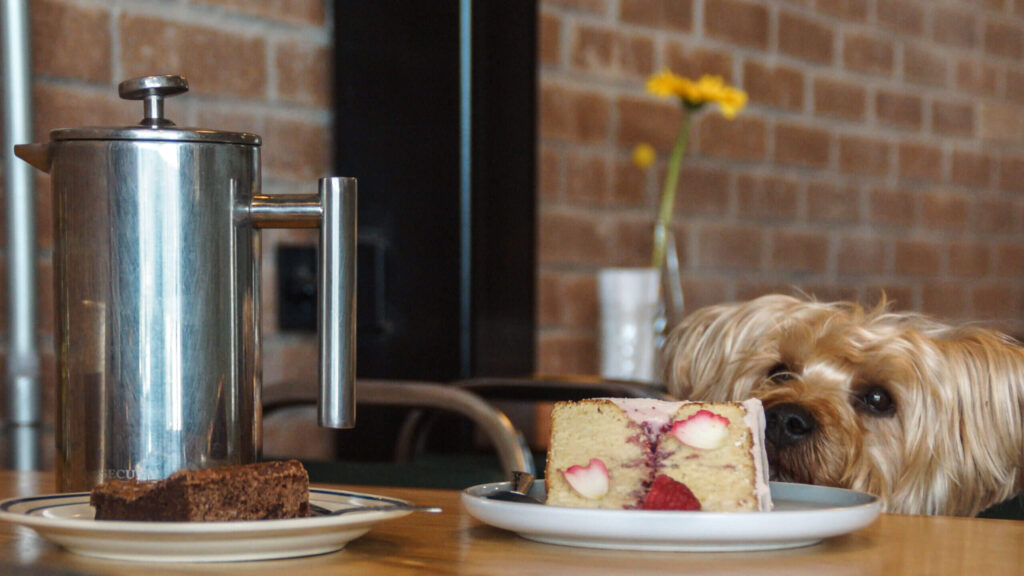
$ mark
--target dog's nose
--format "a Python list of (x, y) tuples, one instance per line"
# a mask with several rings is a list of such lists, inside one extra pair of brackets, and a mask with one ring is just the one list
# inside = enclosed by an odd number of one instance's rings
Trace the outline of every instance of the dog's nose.
[(792, 445), (804, 440), (812, 434), (816, 425), (816, 421), (810, 412), (798, 404), (790, 403), (785, 403), (770, 407), (765, 411), (766, 421), (766, 438), (777, 447)]

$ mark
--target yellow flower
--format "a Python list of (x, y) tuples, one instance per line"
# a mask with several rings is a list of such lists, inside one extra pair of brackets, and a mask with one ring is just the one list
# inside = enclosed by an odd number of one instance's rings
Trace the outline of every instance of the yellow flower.
[(652, 165), (656, 159), (656, 151), (650, 144), (642, 143), (633, 148), (632, 159), (634, 163), (641, 168), (646, 168)]
[(698, 108), (709, 102), (717, 103), (725, 117), (731, 119), (746, 105), (747, 95), (744, 91), (728, 86), (720, 76), (704, 75), (696, 82), (687, 79), (674, 74), (670, 71), (666, 70), (651, 77), (646, 84), (648, 92), (662, 97), (674, 96), (678, 97), (690, 108)]

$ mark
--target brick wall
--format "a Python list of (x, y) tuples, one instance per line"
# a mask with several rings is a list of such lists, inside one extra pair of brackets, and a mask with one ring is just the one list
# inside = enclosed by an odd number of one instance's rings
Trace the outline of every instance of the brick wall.
[(988, 321), (1019, 335), (1024, 328), (1024, 0), (956, 1), (896, 0), (544, 0), (540, 12), (540, 83), (539, 368), (544, 371), (593, 373), (596, 369), (596, 270), (607, 265), (643, 266), (649, 262), (652, 226), (666, 162), (647, 172), (630, 165), (631, 147), (645, 140), (667, 153), (682, 116), (677, 104), (645, 94), (644, 78), (666, 67), (688, 77), (717, 73), (749, 93), (751, 103), (734, 122), (706, 113), (696, 117), (674, 217), (687, 308), (798, 288), (824, 299), (847, 298), (873, 303), (883, 289), (900, 309), (920, 310), (950, 319)]
[[(642, 140), (667, 149), (681, 117), (677, 106), (644, 93), (645, 76), (666, 67), (688, 76), (714, 72), (750, 92), (751, 105), (732, 123), (707, 113), (696, 120), (674, 219), (688, 308), (797, 287), (822, 297), (873, 300), (882, 288), (903, 308), (922, 310), (954, 319), (993, 321), (1013, 332), (1024, 333), (1024, 0), (770, 0), (540, 0), (538, 366), (541, 371), (591, 373), (596, 370), (595, 272), (606, 265), (646, 265), (663, 161), (647, 172), (630, 164), (630, 149)], [(308, 193), (329, 169), (331, 0), (35, 0), (31, 1), (36, 139), (57, 127), (137, 122), (138, 105), (116, 100), (118, 81), (145, 73), (182, 73), (191, 80), (192, 93), (169, 100), (166, 113), (181, 124), (260, 133), (264, 139), (264, 188), (271, 193)], [(313, 243), (310, 233), (270, 231), (264, 238), (265, 385), (314, 379), (316, 350), (312, 339), (275, 333), (273, 249), (280, 243)], [(52, 405), (53, 377), (52, 246), (48, 178), (38, 177), (40, 316), (45, 388)], [(6, 295), (0, 301), (0, 315), (6, 315)]]

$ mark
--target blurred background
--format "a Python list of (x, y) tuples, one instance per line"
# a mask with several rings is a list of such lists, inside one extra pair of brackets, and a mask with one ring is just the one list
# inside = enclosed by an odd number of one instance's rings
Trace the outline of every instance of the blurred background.
[[(167, 102), (167, 115), (180, 125), (253, 132), (263, 137), (263, 191), (273, 194), (312, 194), (317, 178), (336, 173), (360, 179), (360, 377), (448, 380), (478, 376), (597, 373), (598, 332), (596, 272), (604, 266), (647, 266), (665, 159), (682, 118), (679, 104), (646, 94), (645, 78), (665, 68), (691, 78), (714, 73), (749, 93), (749, 106), (732, 122), (708, 113), (696, 118), (673, 217), (687, 309), (779, 291), (874, 302), (883, 290), (899, 309), (918, 310), (956, 321), (972, 320), (1024, 335), (1024, 0), (539, 0), (532, 2), (285, 0), (31, 0), (30, 11), (33, 122), (36, 142), (54, 128), (137, 123), (138, 106), (117, 100), (116, 83), (134, 76), (174, 72), (188, 77), (192, 91)], [(267, 230), (263, 234), (263, 387), (269, 391), (316, 386), (316, 342), (309, 321), (316, 236), (304, 231)], [(52, 436), (55, 379), (51, 208), (48, 177), (36, 171), (38, 310), (44, 425)], [(632, 147), (649, 141), (664, 154), (651, 170), (631, 164)], [(0, 248), (0, 317), (7, 318), (7, 245)], [(6, 367), (7, 321), (0, 323), (0, 360)]]

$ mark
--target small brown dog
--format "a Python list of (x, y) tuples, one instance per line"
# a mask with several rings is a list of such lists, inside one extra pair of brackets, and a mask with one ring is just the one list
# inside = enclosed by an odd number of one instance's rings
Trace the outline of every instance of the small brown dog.
[(772, 294), (744, 303), (712, 306), (695, 311), (672, 331), (664, 348), (666, 384), (669, 392), (681, 398), (718, 401), (757, 397), (765, 403), (767, 421), (766, 441), (772, 479), (850, 488), (881, 496), (888, 512), (919, 514), (974, 515), (1024, 489), (1024, 348), (1006, 335), (982, 328), (949, 326), (916, 314), (890, 312), (884, 301), (870, 311), (852, 303), (826, 303)]

